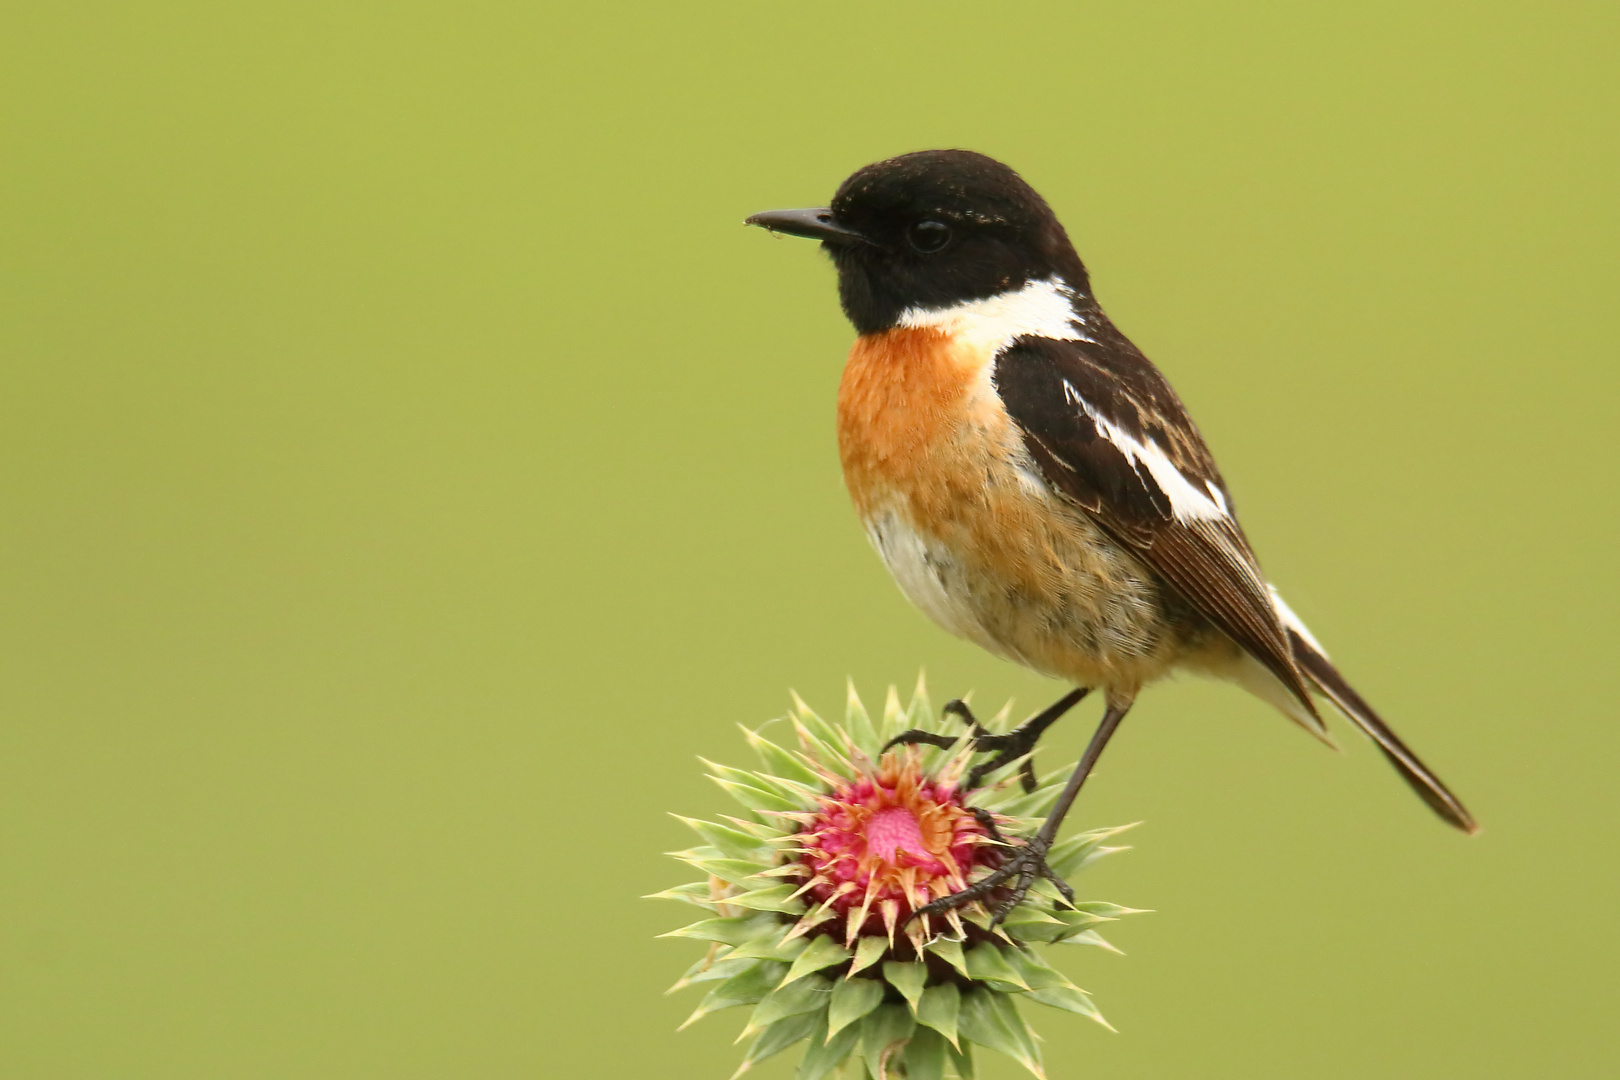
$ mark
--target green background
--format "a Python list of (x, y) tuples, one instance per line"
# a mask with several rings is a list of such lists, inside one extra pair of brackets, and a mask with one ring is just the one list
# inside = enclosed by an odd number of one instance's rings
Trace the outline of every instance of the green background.
[[(830, 418), (848, 330), (815, 247), (741, 227), (749, 211), (821, 203), (855, 166), (913, 148), (972, 146), (1019, 167), (1065, 218), (1112, 316), (1173, 377), (1219, 455), (1266, 568), (1360, 686), (1471, 804), (1486, 831), (1471, 841), (1439, 825), (1357, 736), (1335, 756), (1230, 687), (1182, 682), (1146, 693), (1076, 813), (1085, 826), (1143, 819), (1134, 851), (1081, 880), (1081, 893), (1152, 909), (1113, 935), (1130, 955), (1063, 954), (1121, 1031), (1036, 1013), (1053, 1077), (1598, 1077), (1620, 1072), (1612, 1006), (1617, 941), (1615, 660), (1617, 20), (1609, 4), (1354, 4), (529, 5), (525, 4), (16, 5), (0, 27), (0, 1077), (40, 1078), (727, 1076), (737, 1013), (674, 1034), (696, 996), (661, 997), (695, 946), (651, 939), (686, 912), (635, 898), (683, 879), (662, 851), (687, 842), (665, 811), (721, 811), (693, 756), (746, 761), (736, 726), (780, 714), (790, 685), (832, 710), (848, 673), (872, 697), (926, 665), (937, 694), (1038, 708), (1062, 689), (952, 641), (907, 607), (868, 548), (841, 491)], [(1094, 705), (1056, 731), (1047, 757), (1077, 751), (1096, 716)]]

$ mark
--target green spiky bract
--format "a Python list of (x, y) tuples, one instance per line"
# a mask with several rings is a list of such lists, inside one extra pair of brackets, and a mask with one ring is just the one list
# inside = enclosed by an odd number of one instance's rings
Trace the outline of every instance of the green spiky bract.
[[(833, 919), (832, 899), (818, 904), (805, 879), (803, 832), (841, 786), (873, 773), (886, 740), (911, 727), (944, 734), (955, 741), (949, 748), (908, 747), (909, 761), (929, 782), (955, 784), (973, 754), (964, 725), (931, 709), (921, 678), (908, 708), (891, 686), (881, 719), (874, 721), (851, 686), (844, 723), (824, 721), (796, 697), (786, 723), (796, 750), (743, 728), (763, 767), (755, 772), (705, 762), (712, 777), (745, 811), (723, 823), (683, 819), (699, 834), (701, 845), (672, 855), (707, 875), (707, 879), (654, 894), (707, 908), (706, 917), (666, 935), (710, 943), (707, 951), (670, 990), (706, 983), (708, 992), (682, 1028), (710, 1013), (740, 1005), (752, 1008), (740, 1041), (753, 1040), (736, 1075), (800, 1042), (809, 1041), (797, 1080), (818, 1080), (833, 1073), (854, 1080), (936, 1080), (949, 1074), (972, 1080), (974, 1045), (1009, 1054), (1037, 1076), (1044, 1076), (1037, 1041), (1015, 1004), (1020, 997), (1107, 1023), (1086, 993), (1040, 958), (1033, 946), (1063, 942), (1113, 948), (1095, 928), (1134, 910), (1103, 902), (1063, 903), (1055, 887), (1042, 879), (997, 928), (982, 905), (974, 904), (927, 928), (886, 913), (887, 926), (863, 905), (854, 918)], [(1055, 801), (1072, 766), (1054, 770), (1025, 793), (1011, 762), (965, 798), (992, 813), (1002, 835), (1014, 841), (1033, 834)], [(1054, 844), (1047, 863), (1065, 879), (1100, 857), (1125, 849), (1104, 843), (1126, 827), (1083, 832)], [(1007, 708), (990, 725), (1004, 728)]]

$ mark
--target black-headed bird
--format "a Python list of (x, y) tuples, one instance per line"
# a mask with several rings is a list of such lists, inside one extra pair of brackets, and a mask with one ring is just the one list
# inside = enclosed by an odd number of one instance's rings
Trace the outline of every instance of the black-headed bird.
[(1051, 878), (1044, 854), (1098, 756), (1144, 686), (1180, 670), (1233, 681), (1325, 740), (1327, 734), (1313, 697), (1320, 694), (1366, 734), (1432, 809), (1460, 830), (1478, 830), (1470, 813), (1341, 676), (1322, 647), (1262, 575), (1211, 453), (1166, 377), (1113, 325), (1094, 297), (1086, 270), (1052, 209), (1015, 171), (987, 156), (959, 149), (910, 153), (864, 167), (844, 181), (828, 208), (765, 212), (746, 219), (771, 231), (819, 239), (835, 264), (842, 308), (859, 333), (842, 376), (837, 405), (838, 443), (846, 485), (871, 542), (908, 599), (943, 628), (996, 654), (1077, 688), (1009, 734), (993, 735), (974, 725), (977, 748), (996, 755), (970, 773), (969, 784), (1028, 753), (1043, 731), (1091, 690), (1105, 694), (1105, 715), (1047, 821), (991, 875), (920, 910), (940, 912), (992, 893), (998, 917), (1013, 907), (1039, 875)]

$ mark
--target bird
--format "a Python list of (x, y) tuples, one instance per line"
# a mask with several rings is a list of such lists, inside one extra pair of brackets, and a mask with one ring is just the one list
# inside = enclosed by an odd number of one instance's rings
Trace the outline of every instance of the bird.
[[(1110, 320), (1094, 296), (1088, 272), (1051, 206), (1013, 168), (975, 151), (942, 148), (905, 154), (861, 167), (841, 183), (828, 207), (769, 211), (746, 217), (746, 224), (818, 241), (836, 268), (840, 305), (856, 332), (837, 395), (837, 444), (845, 483), (866, 534), (905, 597), (940, 627), (1004, 658), (1075, 688), (1010, 733), (991, 735), (960, 701), (949, 706), (973, 726), (975, 749), (996, 755), (969, 774), (967, 785), (1029, 753), (1043, 732), (1091, 691), (1106, 699), (1103, 717), (1046, 821), (991, 875), (914, 913), (939, 913), (999, 891), (998, 922), (1041, 876), (1068, 890), (1046, 866), (1045, 855), (1099, 756), (1144, 687), (1181, 671), (1232, 681), (1332, 745), (1316, 699), (1323, 699), (1371, 739), (1404, 779), (1443, 820), (1470, 834), (1479, 829), (1471, 813), (1340, 674), (1326, 651), (1265, 577), (1236, 514), (1233, 498), (1198, 428), (1165, 376)], [(944, 738), (914, 731), (896, 741), (925, 742)]]

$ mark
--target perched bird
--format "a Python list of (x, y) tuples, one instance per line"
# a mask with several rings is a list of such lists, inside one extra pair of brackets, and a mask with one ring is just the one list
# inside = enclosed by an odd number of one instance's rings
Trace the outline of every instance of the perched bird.
[(1436, 813), (1461, 830), (1478, 830), (1470, 813), (1354, 690), (1260, 571), (1215, 461), (1166, 377), (1113, 325), (1093, 296), (1087, 272), (1052, 209), (1015, 171), (990, 157), (961, 149), (910, 153), (861, 168), (842, 183), (829, 208), (770, 211), (746, 219), (774, 232), (818, 239), (836, 266), (841, 306), (859, 334), (842, 375), (837, 408), (838, 443), (846, 485), (869, 538), (907, 598), (940, 626), (996, 654), (1077, 687), (1053, 706), (1005, 736), (977, 731), (977, 749), (997, 753), (971, 779), (1028, 753), (1042, 732), (1091, 689), (1107, 697), (1104, 717), (1049, 819), (994, 875), (928, 907), (939, 912), (999, 890), (1005, 913), (1046, 870), (1044, 856), (1085, 778), (1142, 687), (1179, 670), (1233, 681), (1324, 739), (1327, 732), (1312, 696), (1320, 694), (1366, 734)]

